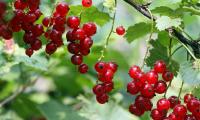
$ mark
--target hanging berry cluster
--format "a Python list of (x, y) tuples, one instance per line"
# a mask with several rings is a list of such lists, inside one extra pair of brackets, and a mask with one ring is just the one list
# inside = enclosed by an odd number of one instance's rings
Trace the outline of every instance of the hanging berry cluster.
[(11, 28), (13, 32), (19, 32), (20, 30), (24, 30), (25, 32), (23, 39), (25, 43), (26, 43), (28, 47), (26, 50), (26, 54), (30, 57), (33, 53), (33, 51), (37, 51), (38, 50), (42, 47), (42, 43), (39, 37), (43, 34), (44, 30), (43, 26), (39, 24), (34, 24), (40, 17), (42, 14), (40, 10), (39, 9), (40, 0), (17, 0), (14, 2), (15, 12), (14, 10), (15, 15), (14, 16), (10, 22), (10, 28)]
[[(156, 92), (158, 94), (162, 94), (166, 92), (167, 88), (167, 82), (171, 81), (173, 78), (173, 73), (168, 71), (166, 68), (166, 65), (164, 61), (160, 60), (155, 63), (154, 67), (155, 68), (150, 71), (146, 73), (142, 72), (142, 70), (137, 66), (135, 66), (135, 65), (130, 68), (129, 73), (130, 76), (133, 80), (127, 84), (127, 92), (131, 94), (131, 95), (135, 95), (139, 93), (140, 91), (140, 95), (137, 96), (134, 103), (130, 105), (129, 110), (132, 113), (138, 116), (139, 116), (143, 115), (145, 111), (149, 111), (153, 108), (152, 107), (151, 99), (155, 96)], [(163, 76), (162, 77), (163, 80), (158, 80), (159, 78), (159, 74)]]
[(9, 22), (4, 19), (4, 17), (6, 13), (6, 7), (7, 7), (6, 3), (5, 3), (1, 1), (0, 2), (0, 37), (2, 37), (7, 40), (11, 39), (12, 37), (12, 30), (8, 27), (7, 27), (9, 24)]
[(62, 36), (65, 31), (66, 27), (66, 17), (68, 13), (69, 9), (69, 8), (68, 4), (67, 4), (63, 2), (59, 3), (58, 3), (52, 17), (45, 17), (42, 22), (44, 26), (48, 28), (46, 32), (45, 33), (45, 37), (50, 40), (47, 42), (49, 42), (46, 46), (46, 50), (45, 48), (46, 53), (50, 55), (54, 53), (57, 49), (57, 48), (62, 46), (63, 45), (63, 41)]
[(95, 24), (91, 22), (83, 24), (82, 28), (80, 28), (80, 20), (79, 18), (75, 16), (72, 16), (67, 19), (67, 25), (73, 30), (68, 31), (66, 36), (69, 43), (68, 46), (68, 50), (73, 56), (71, 58), (71, 62), (75, 65), (79, 65), (79, 72), (82, 73), (86, 73), (88, 70), (88, 66), (85, 64), (83, 64), (83, 56), (87, 56), (90, 52), (90, 48), (92, 47), (93, 43), (93, 41), (91, 37), (95, 34), (96, 34), (97, 28)]
[[(179, 98), (175, 96), (172, 96), (167, 99), (165, 98), (160, 99), (157, 103), (157, 108), (153, 109), (151, 112), (151, 116), (153, 120), (200, 120), (200, 101), (191, 94), (186, 94), (184, 97), (184, 103), (186, 104), (181, 104), (181, 102)], [(168, 114), (168, 112), (170, 109), (171, 108), (173, 112)]]
[(113, 77), (118, 68), (118, 65), (116, 63), (112, 62), (99, 62), (95, 64), (95, 69), (98, 75), (98, 80), (102, 82), (103, 83), (96, 83), (98, 84), (93, 87), (93, 92), (96, 96), (96, 100), (101, 104), (106, 104), (104, 103), (108, 102), (109, 98), (108, 93), (111, 92), (114, 87), (114, 84), (112, 80), (113, 80)]

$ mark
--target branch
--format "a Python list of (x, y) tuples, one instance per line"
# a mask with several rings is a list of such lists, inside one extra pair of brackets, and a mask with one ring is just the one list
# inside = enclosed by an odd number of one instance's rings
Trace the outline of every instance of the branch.
[(2, 101), (0, 103), (0, 108), (9, 103), (17, 97), (22, 93), (25, 91), (26, 91), (26, 89), (30, 86), (34, 85), (37, 81), (39, 77), (37, 77), (37, 78), (30, 82), (18, 88), (13, 94)]
[[(187, 39), (183, 34), (179, 32), (175, 29), (174, 28), (170, 28), (165, 30), (167, 31), (171, 30), (172, 31), (172, 35), (178, 39), (179, 41), (187, 46), (190, 46), (191, 47), (193, 51), (195, 56), (198, 58), (200, 58), (200, 44), (198, 42)], [(150, 19), (154, 19), (152, 20), (156, 21), (156, 17), (154, 16), (151, 17), (151, 15), (146, 8), (146, 7), (139, 5), (138, 5), (131, 0), (124, 0), (124, 1), (133, 7), (139, 12), (142, 14), (146, 17)]]

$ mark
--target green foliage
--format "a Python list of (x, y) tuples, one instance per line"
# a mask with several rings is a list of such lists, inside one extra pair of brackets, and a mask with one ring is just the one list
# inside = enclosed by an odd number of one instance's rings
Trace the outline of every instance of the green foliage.
[(138, 23), (133, 26), (131, 26), (127, 29), (125, 37), (129, 43), (130, 43), (136, 39), (137, 39), (144, 36), (145, 35), (151, 32), (151, 25), (152, 24), (148, 23), (140, 22), (142, 23)]
[(169, 57), (168, 50), (168, 49), (161, 44), (160, 45), (159, 41), (152, 41), (150, 42), (153, 48), (149, 51), (150, 53), (149, 57), (146, 60), (147, 65), (151, 67), (153, 67), (155, 62), (158, 60), (164, 60), (168, 65), (170, 70), (176, 75), (178, 74), (179, 68), (179, 64), (175, 61)]
[(170, 17), (166, 16), (163, 16), (159, 17), (156, 21), (156, 27), (159, 28), (157, 29), (161, 31), (171, 27), (177, 27), (181, 25), (181, 21), (183, 21), (179, 18), (171, 19)]
[(70, 108), (65, 105), (63, 105), (53, 100), (49, 101), (48, 102), (41, 105), (38, 106), (40, 107), (38, 107), (41, 112), (47, 119), (48, 120), (88, 120), (84, 118), (77, 114), (77, 112), (76, 112)]
[(102, 26), (106, 24), (106, 23), (110, 21), (111, 18), (110, 17), (108, 13), (102, 12), (97, 9), (99, 8), (93, 7), (86, 9), (84, 8), (80, 5), (77, 6), (72, 6), (70, 7), (70, 11), (69, 15), (72, 15), (81, 16), (81, 22), (83, 23), (90, 22), (94, 22), (99, 25)]

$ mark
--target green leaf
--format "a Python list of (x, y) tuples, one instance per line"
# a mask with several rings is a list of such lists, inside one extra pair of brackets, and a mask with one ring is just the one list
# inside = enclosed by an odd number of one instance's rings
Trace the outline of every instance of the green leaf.
[(35, 56), (30, 58), (26, 56), (16, 56), (15, 61), (19, 63), (24, 63), (25, 65), (34, 69), (45, 71), (49, 70), (48, 69), (48, 63), (47, 59), (46, 59), (43, 57)]
[(195, 85), (200, 84), (200, 71), (197, 70), (199, 69), (195, 69), (193, 63), (192, 63), (188, 61), (181, 63), (180, 66), (180, 74), (183, 80), (187, 83), (191, 85)]
[(52, 100), (48, 102), (43, 104), (38, 107), (41, 112), (47, 119), (48, 120), (88, 120), (82, 117), (76, 112), (70, 109), (70, 108), (55, 101)]
[[(158, 40), (164, 47), (168, 47), (170, 43), (170, 42), (169, 38), (170, 40), (169, 33), (165, 31), (162, 31), (158, 33)], [(172, 46), (172, 47), (178, 43), (178, 41), (176, 39), (172, 38), (172, 44), (171, 42)]]
[(152, 41), (150, 42), (153, 48), (149, 51), (150, 53), (149, 57), (146, 60), (147, 66), (152, 67), (153, 67), (155, 62), (158, 60), (164, 60), (169, 67), (170, 65), (169, 70), (171, 71), (176, 75), (178, 74), (179, 68), (179, 63), (178, 63), (175, 61), (171, 59), (171, 60), (169, 59), (168, 52), (167, 48), (165, 47), (161, 44), (160, 43), (159, 41)]
[(181, 25), (181, 21), (183, 21), (179, 18), (171, 19), (170, 17), (166, 16), (163, 16), (159, 17), (156, 21), (156, 27), (159, 28), (157, 29), (161, 31), (167, 29), (171, 27), (179, 27), (177, 26)]
[(93, 99), (93, 101), (89, 100), (85, 97), (83, 96), (79, 96), (79, 98), (84, 104), (80, 112), (80, 114), (86, 117), (90, 120), (139, 120), (139, 118), (131, 114), (126, 110), (120, 106), (116, 103), (115, 103), (111, 100), (105, 105), (103, 105), (103, 106), (97, 103), (96, 100)]
[(111, 18), (110, 17), (108, 13), (102, 12), (100, 11), (95, 7), (94, 6), (86, 9), (84, 8), (80, 5), (76, 6), (71, 6), (70, 9), (71, 7), (69, 14), (69, 15), (73, 16), (72, 15), (80, 16), (81, 13), (81, 22), (83, 23), (90, 22), (94, 22), (99, 25), (102, 26), (109, 22)]
[(179, 11), (179, 12), (170, 8), (165, 6), (160, 6), (162, 7), (158, 7), (151, 11), (154, 13), (156, 13), (162, 16), (169, 16), (171, 18), (176, 18), (181, 16), (182, 14), (181, 13), (183, 12)]
[(13, 37), (15, 41), (16, 43), (17, 41), (17, 44), (21, 47), (25, 47), (25, 42), (24, 44), (23, 38), (24, 32), (15, 32), (13, 35)]
[(96, 7), (92, 7), (87, 9), (83, 12), (82, 17), (81, 19), (82, 23), (90, 22), (94, 22), (99, 25), (102, 26), (109, 22), (111, 18), (110, 17), (108, 13), (103, 12), (99, 11)]
[(174, 9), (179, 7), (181, 3), (182, 0), (154, 0), (149, 7), (151, 10), (152, 10), (158, 7), (165, 6), (169, 7)]
[(36, 117), (40, 116), (40, 113), (38, 109), (37, 110), (37, 105), (26, 97), (27, 96), (21, 96), (17, 98), (12, 104), (12, 109), (14, 109), (17, 114), (23, 118), (28, 119), (30, 119), (31, 115), (33, 118), (34, 116)]
[(131, 26), (127, 29), (125, 37), (129, 43), (130, 43), (135, 40), (141, 37), (142, 37), (147, 34), (151, 31), (151, 24), (150, 23), (146, 23), (143, 22), (136, 24), (133, 26)]

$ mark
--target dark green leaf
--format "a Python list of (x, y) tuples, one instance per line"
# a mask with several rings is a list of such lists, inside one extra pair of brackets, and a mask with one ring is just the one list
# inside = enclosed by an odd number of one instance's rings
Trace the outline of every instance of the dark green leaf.
[(178, 74), (179, 68), (179, 64), (175, 61), (171, 59), (171, 60), (169, 59), (168, 52), (167, 48), (165, 47), (161, 44), (160, 43), (159, 41), (152, 41), (150, 42), (153, 48), (150, 50), (150, 54), (148, 58), (146, 60), (147, 65), (151, 67), (153, 67), (155, 62), (158, 60), (164, 60), (167, 64), (167, 65), (171, 67), (169, 67), (170, 71), (171, 71), (176, 75)]
[(142, 22), (140, 23), (133, 25), (135, 26), (130, 26), (127, 31), (125, 37), (129, 43), (130, 43), (138, 38), (142, 37), (150, 32), (151, 32), (151, 24), (150, 23), (146, 23)]
[(38, 107), (41, 112), (47, 119), (48, 120), (88, 120), (82, 117), (76, 112), (71, 109), (65, 105), (63, 105), (55, 101), (52, 100), (48, 102), (43, 104)]

